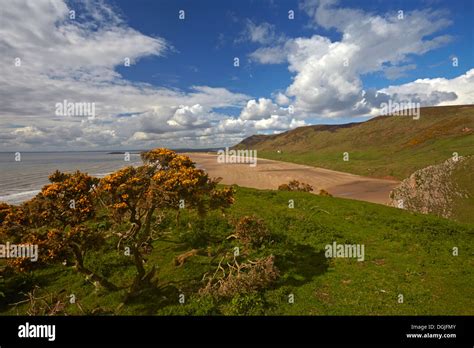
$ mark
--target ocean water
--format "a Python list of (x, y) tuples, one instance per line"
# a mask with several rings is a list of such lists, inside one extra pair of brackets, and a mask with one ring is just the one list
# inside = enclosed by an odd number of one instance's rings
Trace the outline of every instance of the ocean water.
[(85, 172), (93, 176), (102, 177), (120, 168), (131, 165), (137, 165), (141, 164), (140, 156), (136, 153), (130, 153), (130, 162), (124, 161), (124, 154), (112, 154), (109, 152), (21, 152), (21, 161), (15, 161), (15, 153), (12, 152), (8, 153), (0, 153), (0, 202), (5, 202), (11, 204), (18, 204), (35, 196), (41, 189), (45, 185), (49, 183), (48, 176), (56, 170), (64, 172), (72, 172), (78, 170)]

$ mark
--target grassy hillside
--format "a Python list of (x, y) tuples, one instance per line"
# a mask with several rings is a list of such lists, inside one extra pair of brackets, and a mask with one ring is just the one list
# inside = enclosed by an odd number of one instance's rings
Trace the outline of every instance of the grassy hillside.
[[(390, 176), (399, 179), (405, 178), (415, 171), (429, 165), (443, 162), (455, 152), (463, 156), (474, 155), (474, 105), (464, 106), (429, 107), (421, 109), (420, 119), (415, 120), (411, 117), (397, 116), (380, 116), (363, 123), (355, 123), (343, 125), (310, 126), (298, 128), (278, 135), (260, 135), (247, 138), (234, 148), (257, 149), (259, 157), (310, 165), (368, 176), (383, 177)], [(343, 161), (343, 152), (349, 152), (349, 161)]]
[(460, 194), (453, 198), (454, 202), (453, 206), (454, 218), (459, 221), (467, 221), (472, 222), (474, 219), (474, 168), (474, 156), (470, 156), (458, 166), (451, 176), (451, 183), (456, 186), (457, 190)]
[[(70, 268), (61, 265), (45, 267), (23, 275), (15, 274), (6, 277), (0, 287), (5, 296), (0, 298), (0, 314), (25, 313), (29, 304), (9, 305), (24, 300), (27, 292), (39, 286), (37, 295), (49, 293), (63, 299), (73, 293), (83, 309), (66, 301), (66, 309), (71, 314), (109, 314), (160, 315), (169, 314), (192, 315), (230, 314), (249, 315), (257, 314), (274, 315), (421, 315), (474, 315), (474, 294), (471, 287), (474, 282), (474, 225), (462, 224), (436, 217), (412, 213), (399, 209), (363, 202), (320, 196), (299, 192), (261, 191), (237, 187), (236, 202), (225, 216), (215, 213), (200, 221), (193, 215), (183, 214), (179, 230), (171, 219), (163, 222), (146, 262), (157, 266), (156, 278), (158, 286), (121, 306), (125, 290), (110, 292), (95, 291), (94, 286)], [(227, 220), (243, 215), (255, 215), (263, 219), (271, 232), (273, 241), (252, 252), (251, 258), (272, 253), (281, 276), (276, 284), (266, 290), (225, 300), (198, 296), (196, 291), (203, 286), (202, 275), (215, 270), (219, 260), (212, 256), (212, 251), (221, 248), (232, 250), (236, 242), (224, 238), (233, 232)], [(132, 279), (134, 271), (131, 260), (111, 247), (92, 253), (86, 263), (118, 285), (128, 284)], [(323, 248), (334, 241), (338, 243), (365, 244), (365, 262), (344, 258), (326, 259)], [(173, 258), (192, 248), (210, 248), (211, 255), (201, 254), (191, 257), (181, 266), (175, 266)], [(90, 225), (102, 229), (111, 228), (99, 218)], [(186, 304), (177, 303), (180, 292), (186, 296)], [(294, 304), (288, 304), (288, 294), (294, 294)], [(452, 256), (453, 247), (459, 247), (459, 256)], [(294, 199), (295, 209), (288, 208), (289, 199)], [(399, 294), (403, 294), (403, 303), (398, 302)]]

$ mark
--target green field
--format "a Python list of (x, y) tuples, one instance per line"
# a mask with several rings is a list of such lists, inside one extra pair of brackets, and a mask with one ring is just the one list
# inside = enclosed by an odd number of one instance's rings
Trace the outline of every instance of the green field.
[[(374, 204), (297, 192), (262, 191), (237, 187), (236, 201), (225, 217), (218, 213), (212, 213), (202, 220), (189, 213), (182, 214), (178, 230), (173, 218), (165, 220), (157, 228), (159, 238), (153, 243), (153, 250), (147, 256), (147, 266), (156, 265), (155, 285), (123, 304), (126, 289), (110, 292), (99, 290), (68, 266), (52, 265), (23, 274), (12, 274), (4, 277), (0, 285), (0, 315), (25, 314), (29, 307), (28, 303), (10, 305), (25, 300), (27, 293), (37, 286), (37, 296), (47, 296), (45, 301), (61, 299), (65, 302), (65, 310), (71, 314), (172, 315), (474, 315), (474, 258), (474, 224), (463, 224), (432, 216), (412, 213), (402, 210)], [(281, 276), (276, 283), (266, 289), (225, 299), (198, 295), (204, 273), (215, 269), (219, 261), (218, 252), (232, 249), (238, 245), (249, 260), (272, 253)], [(88, 256), (86, 265), (105, 276), (120, 287), (130, 284), (135, 271), (130, 258), (113, 249), (114, 241), (109, 240), (104, 248)], [(229, 221), (244, 215), (254, 215), (263, 219), (271, 233), (271, 240), (259, 248), (248, 250), (236, 240), (225, 238), (234, 231)], [(324, 246), (333, 242), (365, 245), (365, 261), (347, 258), (327, 259), (324, 254)], [(182, 266), (174, 266), (174, 257), (193, 248), (209, 250), (209, 254), (190, 257)], [(100, 215), (90, 225), (105, 231), (111, 228)], [(69, 303), (67, 299), (72, 293), (78, 301), (74, 304)], [(180, 293), (185, 295), (185, 304), (178, 303)], [(459, 256), (452, 256), (453, 247), (458, 247)], [(295, 208), (290, 209), (287, 202), (294, 199)], [(289, 294), (294, 294), (294, 303), (288, 303)], [(403, 294), (403, 303), (399, 303), (399, 294)], [(38, 300), (37, 311), (42, 311)]]
[[(474, 155), (474, 105), (460, 106), (432, 107), (421, 108), (420, 118), (416, 120), (406, 116), (380, 116), (366, 122), (343, 125), (333, 125), (301, 127), (278, 135), (259, 135), (248, 138), (234, 147), (238, 149), (257, 149), (259, 157), (320, 167), (372, 177), (393, 177), (402, 180), (415, 171), (429, 165), (441, 163), (452, 156), (454, 152), (461, 156)], [(349, 161), (343, 161), (343, 152), (349, 153)]]

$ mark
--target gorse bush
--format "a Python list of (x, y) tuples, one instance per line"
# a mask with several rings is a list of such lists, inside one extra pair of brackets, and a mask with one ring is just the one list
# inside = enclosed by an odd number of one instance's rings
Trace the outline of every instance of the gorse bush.
[(283, 184), (278, 187), (278, 190), (283, 191), (294, 191), (309, 192), (313, 191), (313, 187), (310, 185), (296, 180), (292, 180), (287, 184)]
[[(49, 178), (50, 184), (44, 186), (37, 196), (19, 206), (11, 206), (4, 203), (0, 203), (0, 240), (4, 242), (27, 243), (39, 245), (41, 249), (41, 262), (68, 264), (94, 284), (110, 290), (118, 290), (117, 286), (113, 284), (102, 274), (91, 268), (91, 264), (86, 261), (88, 255), (105, 247), (120, 253), (127, 249), (136, 271), (134, 279), (128, 286), (130, 295), (151, 284), (156, 268), (153, 263), (147, 264), (145, 255), (153, 251), (152, 241), (162, 237), (163, 229), (170, 225), (170, 215), (175, 214), (176, 226), (179, 227), (179, 213), (184, 210), (196, 213), (198, 222), (211, 211), (227, 209), (234, 201), (232, 188), (217, 188), (218, 180), (212, 179), (202, 170), (197, 168), (189, 157), (177, 154), (173, 151), (161, 148), (142, 153), (143, 165), (135, 167), (131, 166), (119, 170), (101, 179), (95, 178), (79, 171), (71, 173), (54, 172)], [(209, 241), (211, 230), (201, 223), (197, 222), (183, 238), (191, 247), (195, 246), (204, 247)], [(33, 264), (27, 259), (16, 258), (8, 261), (10, 265), (24, 271)], [(109, 269), (103, 266), (99, 269)]]
[(319, 195), (322, 196), (332, 197), (332, 195), (330, 193), (323, 189), (322, 188), (319, 192)]
[(257, 247), (261, 246), (264, 242), (268, 241), (270, 237), (270, 233), (263, 221), (263, 220), (253, 216), (244, 216), (239, 219), (236, 224), (235, 233), (230, 237), (234, 237), (241, 241), (245, 245), (252, 247)]

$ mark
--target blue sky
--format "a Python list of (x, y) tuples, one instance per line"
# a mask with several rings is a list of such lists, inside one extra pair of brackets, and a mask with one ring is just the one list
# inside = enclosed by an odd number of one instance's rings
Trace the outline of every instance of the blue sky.
[[(275, 25), (276, 31), (291, 38), (319, 34), (335, 41), (340, 40), (341, 34), (334, 30), (315, 28), (306, 12), (299, 8), (299, 1), (256, 1), (150, 1), (116, 1), (112, 2), (126, 18), (129, 25), (143, 33), (152, 36), (160, 36), (171, 42), (176, 51), (171, 51), (167, 57), (146, 58), (132, 68), (118, 68), (125, 78), (157, 85), (185, 89), (193, 85), (224, 86), (234, 91), (248, 94), (256, 98), (261, 97), (269, 98), (277, 90), (284, 90), (290, 82), (292, 75), (288, 70), (286, 64), (268, 65), (255, 64), (249, 61), (248, 54), (258, 48), (259, 44), (243, 40), (239, 41), (248, 19), (256, 23), (266, 22)], [(409, 60), (418, 67), (407, 72), (405, 76), (389, 80), (381, 73), (368, 74), (362, 77), (365, 87), (382, 88), (390, 84), (403, 84), (419, 78), (454, 77), (472, 68), (474, 60), (474, 27), (472, 23), (473, 1), (340, 1), (340, 6), (357, 8), (376, 13), (383, 13), (421, 9), (428, 6), (448, 11), (452, 24), (443, 33), (453, 36), (453, 42), (422, 56), (412, 55)], [(451, 56), (459, 57), (459, 69), (452, 69)], [(236, 69), (233, 65), (233, 57), (240, 57), (241, 67)], [(177, 15), (180, 9), (185, 10), (186, 20), (180, 21)], [(290, 21), (287, 14), (289, 10), (295, 10), (295, 19)], [(344, 119), (335, 122), (343, 122), (348, 121)], [(232, 110), (237, 113), (241, 110)]]
[[(362, 121), (380, 114), (380, 103), (390, 100), (396, 102), (411, 101), (426, 105), (472, 104), (474, 97), (474, 55), (473, 2), (469, 0), (448, 1), (316, 0), (295, 1), (259, 0), (223, 1), (214, 0), (148, 1), (105, 1), (20, 0), (13, 2), (0, 0), (4, 25), (1, 34), (2, 63), (7, 69), (0, 79), (3, 103), (0, 107), (0, 143), (4, 149), (31, 148), (57, 149), (142, 148), (159, 144), (164, 146), (211, 147), (232, 145), (247, 136), (257, 133), (276, 133), (308, 124)], [(77, 115), (65, 117), (55, 114), (54, 105), (63, 101), (95, 103), (97, 115)], [(123, 63), (125, 57), (130, 57), (133, 63), (127, 68)], [(11, 61), (21, 57), (22, 66), (14, 66)], [(178, 19), (180, 9), (185, 11), (185, 20)], [(234, 57), (239, 57), (240, 67), (234, 67)], [(290, 10), (294, 11), (294, 20), (287, 18)], [(75, 10), (76, 18), (70, 19), (70, 10)], [(453, 66), (453, 57), (458, 58), (458, 66)]]

